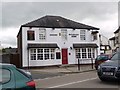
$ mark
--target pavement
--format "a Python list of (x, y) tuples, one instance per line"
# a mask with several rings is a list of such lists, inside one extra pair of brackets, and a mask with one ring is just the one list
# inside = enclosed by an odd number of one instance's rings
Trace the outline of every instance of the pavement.
[(31, 72), (33, 79), (42, 79), (58, 76), (62, 76), (67, 74), (71, 74), (78, 73), (87, 72), (95, 70), (94, 65), (92, 68), (92, 65), (80, 65), (79, 69), (78, 66), (79, 65), (62, 65), (58, 66), (54, 66), (46, 67), (42, 68), (44, 67), (35, 69), (29, 69), (30, 73)]

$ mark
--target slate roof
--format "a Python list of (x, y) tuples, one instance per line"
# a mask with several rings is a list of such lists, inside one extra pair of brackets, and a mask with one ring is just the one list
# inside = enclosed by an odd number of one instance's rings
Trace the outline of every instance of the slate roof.
[(113, 33), (118, 33), (120, 30), (120, 25), (119, 28)]
[(115, 40), (115, 37), (113, 37), (108, 40)]
[(21, 26), (24, 27), (38, 27), (53, 28), (65, 28), (80, 29), (86, 29), (90, 30), (91, 29), (98, 30), (100, 29), (92, 26), (91, 26), (80, 23), (67, 19), (60, 16), (51, 16), (47, 15), (47, 16), (42, 17), (36, 20), (30, 22), (23, 25)]

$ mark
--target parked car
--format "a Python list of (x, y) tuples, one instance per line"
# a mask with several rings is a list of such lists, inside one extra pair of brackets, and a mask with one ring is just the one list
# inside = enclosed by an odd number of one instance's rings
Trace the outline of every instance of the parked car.
[(36, 90), (35, 87), (35, 82), (34, 82), (30, 73), (31, 72), (26, 72), (26, 71), (22, 69), (18, 69), (15, 65), (10, 64), (6, 64), (0, 63), (0, 73), (3, 73), (1, 74), (0, 75), (1, 78), (2, 76), (2, 80), (0, 80), (0, 84), (2, 87), (2, 89), (6, 90), (7, 89), (17, 90), (15, 89), (19, 90)]
[(98, 66), (102, 63), (110, 59), (111, 55), (103, 54), (99, 55), (98, 55), (95, 60), (95, 67), (97, 71)]
[(114, 79), (119, 80), (120, 80), (120, 52), (117, 52), (117, 53), (113, 55), (111, 59), (99, 65), (98, 68), (97, 72), (98, 76), (100, 79), (101, 80), (103, 81), (112, 79), (116, 80)]

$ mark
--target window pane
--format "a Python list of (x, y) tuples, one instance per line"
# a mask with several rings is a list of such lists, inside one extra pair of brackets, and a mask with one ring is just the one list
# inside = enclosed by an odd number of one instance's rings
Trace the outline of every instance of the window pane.
[[(0, 81), (0, 83), (5, 83), (9, 81), (10, 79), (10, 71), (6, 69), (2, 69), (2, 81)], [(1, 69), (0, 68), (0, 70), (1, 70)]]
[(36, 53), (36, 49), (31, 49), (30, 52), (32, 53)]
[(37, 49), (37, 60), (43, 60), (43, 49)]
[(36, 54), (31, 54), (31, 60), (36, 60)]
[(92, 55), (91, 48), (88, 48), (88, 58), (91, 58)]
[(49, 59), (49, 54), (45, 54), (44, 56), (45, 60)]
[(97, 40), (97, 34), (96, 34), (94, 35), (93, 36), (93, 40)]
[(37, 53), (43, 53), (43, 49), (37, 49)]
[(92, 52), (92, 58), (95, 58), (95, 49), (93, 47)]
[(76, 49), (76, 58), (81, 58), (81, 54), (80, 49)]
[(80, 30), (80, 39), (82, 40), (86, 40), (86, 34), (85, 30)]
[(61, 55), (60, 52), (56, 52), (56, 59), (61, 59)]
[(27, 31), (27, 40), (35, 40), (35, 38), (34, 31)]
[(82, 48), (82, 52), (86, 52), (86, 48)]
[(30, 60), (36, 60), (36, 49), (30, 49)]
[(64, 40), (67, 40), (67, 29), (61, 29), (61, 35)]
[(37, 60), (43, 60), (43, 54), (37, 54)]
[(53, 54), (51, 54), (51, 59), (54, 59), (55, 55)]
[(86, 52), (86, 48), (82, 48), (82, 58), (87, 58)]
[(45, 60), (49, 59), (49, 49), (44, 49), (44, 58)]
[(39, 39), (42, 40), (46, 39), (46, 29), (44, 28), (40, 28), (39, 33)]
[(50, 54), (51, 59), (54, 59), (55, 57), (55, 49), (50, 49), (50, 52), (51, 56)]
[(88, 53), (88, 58), (91, 58), (91, 53)]

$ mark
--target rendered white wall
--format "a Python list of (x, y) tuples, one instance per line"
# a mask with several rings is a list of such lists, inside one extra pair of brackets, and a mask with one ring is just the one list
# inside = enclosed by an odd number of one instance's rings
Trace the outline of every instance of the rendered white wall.
[[(67, 40), (62, 40), (61, 36), (59, 34), (61, 33), (61, 29), (57, 29), (53, 30), (52, 28), (46, 28), (46, 40), (39, 40), (39, 28), (32, 28), (31, 30), (34, 30), (35, 32), (35, 40), (33, 41), (28, 41), (27, 38), (27, 30), (30, 30), (29, 28), (25, 27), (23, 27), (22, 30), (22, 45), (23, 43), (22, 47), (23, 51), (22, 50), (23, 56), (22, 58), (23, 62), (23, 67), (27, 66), (28, 64), (28, 59), (31, 57), (27, 57), (30, 55), (28, 55), (27, 44), (30, 43), (57, 43), (57, 45), (61, 48), (59, 49), (64, 48), (68, 48), (68, 63), (71, 64), (77, 64), (77, 60), (74, 59), (76, 59), (75, 56), (75, 49), (73, 47), (73, 43), (96, 43), (99, 47), (99, 33), (98, 36), (98, 40), (94, 41), (92, 41), (91, 31), (86, 30), (86, 39), (85, 41), (81, 41), (80, 38), (80, 30), (78, 29), (72, 30), (74, 29), (67, 29), (68, 33), (67, 31), (68, 36), (67, 34)], [(62, 55), (60, 60), (51, 60), (35, 61), (29, 61), (29, 65), (31, 66), (35, 65), (36, 66), (54, 65), (58, 64), (62, 64)], [(72, 36), (68, 34), (79, 34), (76, 38), (74, 37), (70, 37)], [(50, 36), (50, 34), (57, 34), (57, 36)], [(98, 52), (99, 55), (100, 51), (100, 48), (97, 49), (99, 50), (95, 52)], [(69, 48), (72, 47), (72, 49)], [(70, 52), (70, 56), (69, 54)], [(97, 57), (97, 54), (96, 55)]]

